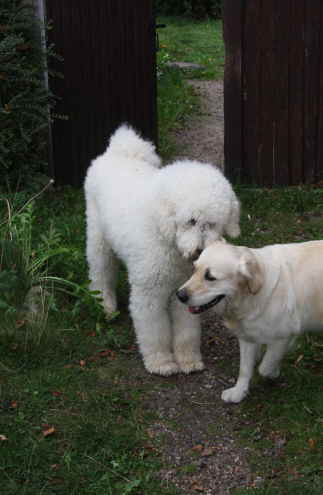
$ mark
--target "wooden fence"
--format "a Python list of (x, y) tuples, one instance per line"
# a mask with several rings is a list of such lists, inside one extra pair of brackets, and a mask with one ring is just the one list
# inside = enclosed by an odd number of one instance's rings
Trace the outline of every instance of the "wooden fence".
[(46, 0), (47, 20), (52, 22), (52, 28), (50, 32), (50, 42), (54, 43), (56, 52), (63, 57), (63, 61), (58, 61), (53, 68), (62, 73), (63, 78), (54, 77), (49, 81), (54, 93), (60, 97), (54, 112), (64, 115), (64, 119), (55, 119), (52, 127), (53, 150), (55, 177), (57, 183), (81, 185), (87, 168), (94, 157), (103, 152), (108, 142), (108, 137), (119, 124), (126, 121), (137, 128), (146, 137), (155, 141), (157, 135), (155, 61), (155, 25), (153, 0), (99, 0), (91, 1), (69, 0)]
[(323, 0), (224, 0), (224, 35), (226, 51), (224, 106), (225, 104), (225, 153), (226, 173), (232, 180), (245, 183), (271, 186), (319, 182), (323, 177)]

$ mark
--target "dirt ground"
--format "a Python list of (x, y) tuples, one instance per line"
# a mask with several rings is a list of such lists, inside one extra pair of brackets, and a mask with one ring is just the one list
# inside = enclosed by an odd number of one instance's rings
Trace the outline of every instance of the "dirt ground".
[(167, 378), (146, 377), (145, 382), (150, 381), (152, 386), (146, 394), (147, 407), (153, 406), (159, 420), (150, 425), (148, 434), (157, 444), (162, 460), (163, 468), (157, 475), (164, 480), (176, 485), (181, 494), (190, 495), (199, 493), (207, 495), (229, 495), (233, 488), (243, 487), (257, 484), (261, 480), (252, 474), (247, 461), (248, 449), (242, 446), (237, 437), (238, 430), (248, 422), (242, 413), (239, 405), (225, 404), (221, 399), (222, 390), (232, 385), (238, 369), (238, 347), (236, 339), (229, 335), (213, 314), (209, 313), (203, 317), (202, 355), (207, 368), (202, 372), (186, 376), (181, 374)]
[[(198, 493), (209, 495), (229, 495), (233, 488), (255, 485), (262, 480), (252, 474), (247, 461), (248, 450), (239, 443), (237, 433), (241, 426), (247, 421), (242, 414), (239, 405), (227, 405), (221, 399), (222, 390), (233, 384), (238, 371), (239, 357), (238, 345), (236, 339), (230, 336), (213, 314), (209, 312), (203, 316), (202, 352), (206, 367), (205, 371), (187, 376), (181, 374), (167, 378), (149, 376), (143, 371), (138, 371), (145, 383), (150, 382), (145, 399), (149, 408), (152, 403), (159, 419), (150, 426), (148, 434), (159, 446), (163, 467), (158, 476), (165, 481), (176, 485), (183, 495), (192, 495)], [(190, 82), (202, 96), (203, 105), (201, 113), (193, 118), (176, 137), (179, 153), (176, 158), (184, 157), (214, 163), (223, 169), (223, 127), (224, 123), (223, 108), (223, 81), (195, 81)]]
[(224, 159), (224, 122), (223, 99), (223, 81), (219, 81), (191, 80), (190, 83), (201, 96), (202, 109), (199, 115), (194, 116), (192, 120), (186, 124), (182, 130), (175, 135), (177, 146), (179, 153), (175, 158), (186, 158), (195, 159), (212, 163), (223, 169)]

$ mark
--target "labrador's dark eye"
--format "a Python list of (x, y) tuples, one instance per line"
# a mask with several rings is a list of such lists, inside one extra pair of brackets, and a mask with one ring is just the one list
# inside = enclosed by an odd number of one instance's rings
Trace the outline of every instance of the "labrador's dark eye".
[(195, 226), (197, 222), (196, 219), (192, 218), (191, 218), (188, 223), (190, 226)]
[(216, 278), (212, 276), (209, 270), (207, 269), (205, 273), (205, 279), (209, 281), (215, 281), (216, 279)]

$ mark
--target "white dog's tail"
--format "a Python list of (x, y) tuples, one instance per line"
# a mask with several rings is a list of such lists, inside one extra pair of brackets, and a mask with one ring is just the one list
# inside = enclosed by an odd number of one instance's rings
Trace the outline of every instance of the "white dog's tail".
[(155, 146), (152, 142), (143, 139), (133, 128), (126, 124), (122, 124), (111, 137), (108, 150), (114, 154), (118, 154), (131, 159), (144, 161), (158, 168), (161, 164), (161, 160), (156, 153)]

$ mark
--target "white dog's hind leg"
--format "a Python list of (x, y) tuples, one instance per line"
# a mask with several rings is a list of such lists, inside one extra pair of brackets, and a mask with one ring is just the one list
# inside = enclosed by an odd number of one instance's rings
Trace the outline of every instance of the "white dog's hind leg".
[(148, 293), (133, 286), (130, 299), (130, 309), (134, 324), (139, 348), (143, 358), (145, 366), (148, 372), (167, 376), (176, 373), (180, 371), (178, 365), (175, 360), (172, 350), (172, 337), (171, 326), (169, 316), (167, 309), (167, 300), (162, 298), (159, 292), (151, 291)]
[(117, 278), (118, 262), (108, 243), (104, 239), (97, 210), (93, 201), (87, 197), (86, 214), (87, 212), (87, 240), (86, 251), (89, 268), (89, 277), (91, 281), (90, 286), (91, 290), (100, 291), (102, 295), (105, 312), (109, 314), (117, 310), (117, 306), (116, 295), (115, 291)]
[(239, 376), (237, 381), (234, 387), (227, 389), (222, 392), (221, 398), (226, 402), (230, 402), (237, 403), (244, 399), (248, 392), (249, 388), (249, 384), (252, 377), (255, 364), (257, 357), (259, 354), (259, 345), (254, 343), (247, 342), (243, 340), (239, 339), (240, 353), (240, 365)]
[(201, 332), (200, 325), (200, 320), (199, 316), (190, 314), (186, 306), (176, 300), (173, 300), (171, 306), (171, 311), (174, 337), (173, 335), (173, 347), (176, 360), (182, 372), (187, 373), (203, 370), (204, 366), (200, 351), (200, 336)]
[(284, 355), (290, 347), (290, 339), (284, 339), (275, 341), (268, 345), (265, 353), (261, 363), (258, 369), (259, 373), (264, 377), (273, 379), (278, 377), (280, 373), (280, 364), (282, 359)]

